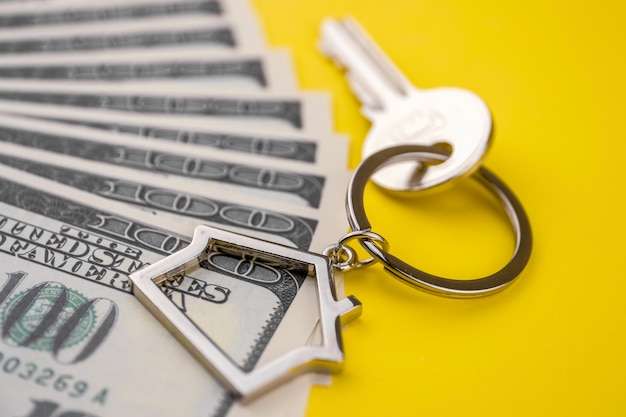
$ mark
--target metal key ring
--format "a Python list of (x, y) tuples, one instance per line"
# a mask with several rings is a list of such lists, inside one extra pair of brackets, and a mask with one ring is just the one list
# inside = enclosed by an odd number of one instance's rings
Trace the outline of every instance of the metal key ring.
[[(361, 245), (374, 257), (382, 262), (385, 269), (404, 282), (414, 287), (439, 295), (457, 298), (467, 298), (487, 295), (498, 291), (509, 285), (525, 267), (529, 259), (532, 246), (532, 235), (529, 220), (520, 202), (506, 185), (490, 171), (482, 167), (472, 175), (501, 201), (516, 234), (516, 244), (515, 251), (508, 264), (495, 273), (482, 278), (467, 280), (459, 280), (440, 277), (422, 271), (410, 265), (381, 248), (370, 240), (360, 240)], [(402, 145), (383, 149), (373, 154), (363, 161), (355, 171), (347, 191), (346, 204), (349, 222), (352, 229), (356, 231), (371, 230), (371, 225), (366, 215), (364, 205), (364, 192), (366, 184), (374, 173), (384, 167), (399, 162), (416, 159), (426, 161), (444, 161), (450, 154), (443, 149), (418, 145)]]

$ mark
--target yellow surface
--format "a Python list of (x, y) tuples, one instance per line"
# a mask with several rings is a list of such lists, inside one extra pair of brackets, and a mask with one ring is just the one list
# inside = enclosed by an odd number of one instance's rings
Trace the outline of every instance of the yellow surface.
[[(494, 142), (485, 163), (515, 191), (530, 215), (535, 241), (531, 262), (517, 283), (500, 294), (479, 300), (451, 300), (420, 293), (391, 278), (379, 267), (346, 276), (346, 293), (356, 295), (364, 304), (364, 315), (343, 332), (348, 361), (342, 374), (334, 377), (332, 388), (316, 387), (311, 396), (307, 416), (612, 416), (625, 415), (626, 327), (625, 221), (626, 93), (626, 3), (602, 0), (589, 3), (532, 1), (510, 2), (431, 0), (411, 1), (333, 0), (254, 0), (271, 44), (291, 48), (302, 88), (328, 91), (333, 95), (336, 130), (351, 136), (351, 169), (360, 161), (360, 148), (368, 127), (340, 72), (315, 50), (319, 24), (324, 16), (355, 15), (413, 82), (422, 87), (457, 86), (473, 90), (488, 103), (495, 120)], [(396, 200), (369, 186), (367, 207), (376, 230), (390, 239), (392, 251), (430, 272), (452, 276), (475, 277), (489, 273), (505, 263), (513, 248), (512, 233), (502, 212), (471, 181), (452, 191), (428, 198)]]

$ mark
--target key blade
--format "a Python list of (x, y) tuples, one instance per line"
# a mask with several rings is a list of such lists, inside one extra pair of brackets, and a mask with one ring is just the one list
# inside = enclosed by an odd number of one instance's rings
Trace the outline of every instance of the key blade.
[(382, 104), (380, 98), (366, 86), (363, 82), (359, 80), (357, 75), (353, 72), (349, 71), (345, 62), (341, 57), (335, 54), (332, 49), (328, 47), (328, 42), (324, 42), (324, 38), (319, 42), (318, 46), (320, 50), (324, 55), (332, 60), (336, 66), (346, 71), (346, 79), (350, 88), (353, 93), (363, 105), (363, 112), (382, 109)]
[(356, 87), (353, 91), (363, 103), (365, 116), (388, 107), (410, 92), (411, 84), (384, 54), (368, 35), (363, 31), (354, 19), (348, 18), (339, 20), (330, 18), (323, 21), (321, 27), (321, 39), (319, 43), (321, 52), (335, 61), (338, 65), (346, 70), (350, 78)]
[(351, 17), (347, 17), (342, 20), (342, 24), (344, 28), (351, 36), (354, 41), (360, 46), (363, 53), (366, 54), (384, 76), (393, 88), (401, 95), (407, 95), (412, 85), (410, 82), (388, 57), (377, 44), (367, 33), (355, 19)]
[(346, 46), (345, 35), (339, 21), (332, 19), (326, 19), (322, 24), (322, 37), (318, 44), (320, 51), (334, 62), (337, 67), (346, 71), (346, 79), (351, 90), (363, 105), (363, 112), (367, 109), (374, 110), (379, 110), (383, 108), (383, 102), (374, 89), (360, 78), (359, 71), (354, 71), (353, 66), (350, 62), (353, 61), (352, 54), (342, 52), (349, 46)]

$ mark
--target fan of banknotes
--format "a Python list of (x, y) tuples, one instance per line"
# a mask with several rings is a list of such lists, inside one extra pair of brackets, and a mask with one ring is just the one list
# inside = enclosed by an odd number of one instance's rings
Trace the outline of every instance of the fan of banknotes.
[[(45, 0), (28, 2), (6, 2), (0, 5), (0, 295), (0, 415), (20, 417), (107, 416), (302, 416), (314, 377), (302, 377), (246, 405), (231, 397), (132, 295), (127, 275), (188, 245), (196, 224), (210, 225), (317, 252), (348, 230), (342, 208), (347, 180), (347, 139), (333, 133), (329, 99), (325, 94), (299, 92), (288, 52), (268, 48), (256, 17), (246, 0), (109, 0), (105, 2)], [(243, 370), (249, 370), (291, 348), (318, 342), (314, 282), (262, 268), (239, 270), (234, 262), (224, 259), (203, 266), (212, 272), (207, 280), (183, 279), (162, 288), (171, 300), (220, 345)]]

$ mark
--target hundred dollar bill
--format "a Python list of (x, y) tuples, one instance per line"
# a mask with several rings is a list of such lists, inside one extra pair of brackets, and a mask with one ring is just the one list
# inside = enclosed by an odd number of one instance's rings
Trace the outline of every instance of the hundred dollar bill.
[(88, 22), (94, 24), (115, 21), (148, 19), (158, 17), (166, 17), (196, 15), (209, 15), (237, 19), (241, 18), (248, 19), (253, 18), (253, 11), (246, 0), (110, 0), (105, 3), (95, 2), (55, 0), (57, 1), (40, 1), (0, 2), (0, 28), (16, 28), (49, 25), (54, 26)]
[[(32, 417), (148, 415), (158, 417), (227, 415), (235, 402), (130, 293), (127, 274), (186, 245), (188, 239), (174, 231), (175, 224), (84, 194), (7, 167), (0, 167), (0, 320), (3, 330), (0, 346), (0, 361), (4, 389), (0, 391), (0, 415)], [(298, 307), (298, 300), (315, 292), (308, 279), (296, 271), (287, 272), (258, 263), (251, 264), (252, 272), (241, 277), (232, 267), (231, 255), (216, 253), (194, 271), (186, 271), (164, 290), (174, 303), (201, 328), (244, 370), (252, 369), (262, 358), (278, 331), (286, 332), (282, 321), (291, 320), (290, 339), (279, 341), (291, 347), (309, 338), (316, 320)], [(298, 321), (306, 330), (298, 329)]]
[(71, 27), (105, 25), (111, 24), (118, 25), (161, 19), (204, 17), (237, 20), (247, 23), (258, 18), (248, 0), (109, 0), (105, 2), (87, 2), (83, 0), (55, 0), (46, 2), (40, 1), (13, 3), (0, 3), (0, 30), (26, 31), (47, 29), (54, 30), (64, 27)]
[(230, 27), (223, 27), (206, 29), (202, 28), (174, 31), (153, 30), (140, 33), (104, 34), (67, 36), (63, 37), (17, 40), (0, 40), (0, 54), (5, 55), (60, 52), (75, 51), (93, 51), (113, 49), (134, 49), (179, 46), (217, 46), (225, 48), (235, 48), (236, 44), (235, 38)]
[(44, 58), (58, 52), (80, 51), (84, 53), (91, 52), (100, 52), (104, 50), (139, 50), (137, 49), (172, 47), (194, 49), (200, 47), (211, 47), (234, 51), (261, 51), (265, 46), (264, 39), (257, 23), (252, 19), (245, 21), (241, 19), (234, 20), (208, 16), (190, 16), (186, 17), (159, 18), (142, 20), (130, 23), (75, 24), (56, 27), (39, 26), (21, 29), (8, 29), (0, 30), (0, 56), (11, 57), (26, 54), (36, 54)]
[(286, 212), (273, 202), (257, 200), (253, 202), (225, 192), (215, 193), (211, 198), (207, 192), (200, 194), (188, 191), (177, 184), (147, 175), (135, 175), (130, 177), (125, 170), (113, 169), (106, 165), (90, 163), (74, 158), (37, 150), (24, 151), (23, 147), (0, 142), (0, 164), (34, 174), (104, 198), (130, 205), (175, 221), (182, 230), (191, 230), (198, 224), (207, 224), (301, 249), (319, 251), (335, 240), (348, 226), (344, 216), (333, 216), (331, 212), (324, 214), (320, 211), (309, 213), (305, 216)]
[(98, 85), (102, 83), (123, 83), (127, 85), (145, 86), (157, 83), (174, 87), (183, 83), (191, 84), (198, 89), (224, 89), (228, 90), (249, 89), (280, 91), (294, 91), (296, 86), (289, 55), (286, 51), (273, 50), (263, 53), (220, 53), (207, 56), (198, 56), (198, 51), (157, 50), (150, 53), (137, 53), (132, 56), (115, 54), (90, 55), (85, 57), (81, 54), (65, 55), (60, 59), (35, 60), (13, 59), (0, 59), (0, 78), (32, 83), (36, 82), (44, 85), (51, 83), (61, 86), (67, 83), (78, 83), (82, 85)]
[[(324, 171), (296, 161), (262, 159), (238, 153), (235, 158), (229, 157), (227, 151), (213, 149), (211, 157), (200, 157), (195, 153), (168, 143), (148, 143), (144, 140), (121, 138), (108, 133), (95, 131), (89, 135), (83, 129), (55, 123), (9, 116), (0, 116), (0, 141), (76, 157), (92, 163), (97, 162), (109, 165), (109, 169), (127, 168), (131, 170), (156, 174), (164, 178), (173, 177), (186, 181), (186, 187), (201, 188), (213, 183), (219, 189), (248, 194), (258, 198), (273, 199), (286, 205), (322, 208), (335, 205), (345, 189), (347, 171), (341, 167), (330, 167)], [(333, 177), (335, 181), (326, 181)]]
[(306, 131), (315, 135), (327, 135), (332, 133), (329, 96), (322, 93), (225, 92), (205, 93), (186, 85), (177, 87), (155, 85), (149, 88), (138, 88), (134, 86), (117, 85), (95, 88), (87, 88), (71, 84), (60, 87), (52, 85), (37, 85), (9, 80), (0, 80), (0, 111), (56, 119), (86, 120), (93, 121), (114, 120), (121, 123), (132, 120), (132, 124), (143, 124), (151, 121), (170, 122), (187, 126), (191, 129), (201, 126), (215, 127), (220, 126), (246, 126), (285, 132)]
[(27, 27), (45, 25), (58, 25), (89, 22), (93, 23), (134, 19), (132, 20), (164, 16), (176, 16), (194, 14), (222, 15), (224, 10), (221, 2), (216, 0), (166, 1), (153, 1), (147, 2), (119, 2), (113, 1), (108, 4), (83, 2), (75, 4), (62, 4), (51, 2), (41, 5), (37, 8), (23, 7), (19, 9), (0, 7), (0, 28), (6, 28)]
[(282, 159), (305, 162), (328, 168), (334, 164), (340, 166), (343, 161), (347, 161), (348, 146), (346, 136), (334, 135), (326, 137), (315, 137), (305, 132), (294, 132), (287, 134), (276, 132), (260, 132), (256, 129), (245, 129), (241, 127), (225, 129), (212, 129), (202, 128), (193, 130), (188, 128), (180, 128), (170, 123), (161, 123), (157, 120), (149, 124), (137, 124), (109, 122), (94, 122), (79, 120), (49, 119), (53, 121), (78, 126), (107, 131), (126, 137), (133, 137), (148, 140), (166, 141), (183, 146), (191, 146), (200, 154), (204, 153), (197, 148), (221, 149), (250, 154), (257, 156), (268, 156)]
[(259, 155), (267, 155), (275, 157), (314, 163), (319, 160), (318, 155), (318, 148), (329, 141), (323, 141), (319, 143), (312, 139), (296, 139), (294, 134), (281, 139), (280, 134), (275, 134), (270, 137), (253, 133), (229, 133), (222, 131), (175, 129), (164, 127), (160, 127), (156, 124), (146, 125), (136, 125), (113, 123), (101, 123), (77, 120), (53, 120), (72, 125), (98, 129), (115, 133), (131, 135), (135, 137), (168, 141), (184, 145), (196, 145), (205, 147), (223, 149)]

